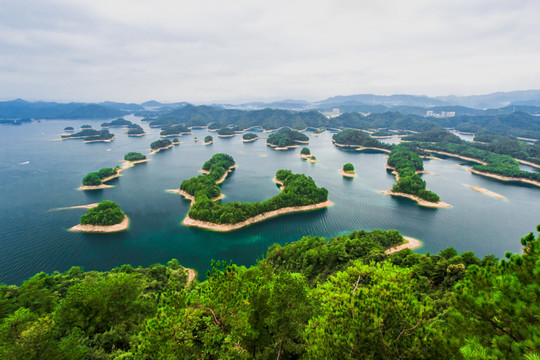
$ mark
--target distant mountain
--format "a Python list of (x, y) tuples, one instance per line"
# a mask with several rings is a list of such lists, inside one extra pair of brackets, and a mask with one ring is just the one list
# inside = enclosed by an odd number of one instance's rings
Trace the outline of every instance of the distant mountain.
[(540, 106), (540, 90), (520, 90), (522, 91), (499, 92), (483, 95), (461, 96), (447, 96), (437, 97), (437, 99), (448, 103), (480, 109), (488, 109), (505, 107), (511, 105), (529, 105)]
[(97, 118), (102, 119), (123, 116), (127, 112), (105, 106), (96, 104), (72, 103), (64, 104), (52, 102), (30, 102), (19, 99), (11, 101), (0, 102), (0, 118), (8, 119), (19, 118), (50, 119), (58, 118), (87, 119)]
[(451, 105), (447, 102), (426, 96), (408, 95), (403, 94), (384, 96), (386, 95), (360, 94), (361, 95), (338, 96), (332, 97), (314, 104), (319, 108), (337, 107), (341, 105), (383, 105), (391, 107), (404, 105), (409, 106), (430, 107), (434, 106)]
[(221, 105), (219, 104), (213, 105), (229, 109), (252, 110), (258, 110), (268, 108), (272, 109), (295, 110), (304, 110), (313, 108), (312, 104), (306, 101), (302, 100), (296, 100), (286, 99), (286, 100), (268, 103), (264, 102), (252, 102), (235, 105), (227, 104)]
[(152, 100), (142, 103), (141, 105), (144, 109), (149, 110), (170, 110), (183, 107), (189, 104), (190, 103), (185, 102), (165, 103), (161, 103), (157, 101), (153, 100)]
[(132, 103), (123, 103), (106, 101), (98, 104), (109, 108), (125, 111), (138, 111), (146, 109), (142, 106), (138, 104)]

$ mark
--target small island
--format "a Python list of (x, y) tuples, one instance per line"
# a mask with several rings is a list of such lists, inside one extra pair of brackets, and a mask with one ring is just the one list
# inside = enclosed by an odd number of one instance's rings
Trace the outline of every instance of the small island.
[(272, 198), (262, 202), (246, 203), (239, 202), (222, 204), (217, 202), (223, 195), (218, 185), (235, 166), (234, 158), (226, 154), (215, 154), (203, 167), (205, 173), (182, 182), (179, 190), (170, 191), (181, 195), (191, 201), (191, 208), (182, 223), (187, 226), (192, 226), (217, 231), (231, 231), (284, 214), (319, 209), (330, 206), (332, 202), (328, 200), (328, 191), (324, 188), (318, 188), (312, 178), (301, 174), (294, 174), (289, 170), (278, 170), (275, 179), (281, 186), (282, 192)]
[(414, 200), (421, 206), (437, 208), (448, 208), (452, 206), (441, 201), (438, 195), (426, 189), (426, 182), (420, 178), (418, 174), (423, 172), (423, 161), (421, 157), (405, 144), (401, 144), (394, 147), (388, 158), (387, 165), (387, 169), (392, 170), (397, 182), (390, 191), (382, 191), (381, 193), (388, 195), (404, 197)]
[(204, 138), (203, 146), (204, 145), (209, 145), (213, 143), (213, 137), (209, 135)]
[(127, 120), (123, 118), (118, 118), (110, 122), (106, 122), (101, 124), (102, 129), (103, 128), (120, 127), (128, 127), (133, 124), (132, 122)]
[(61, 135), (61, 140), (76, 139), (84, 139), (84, 143), (99, 142), (110, 142), (114, 140), (114, 135), (107, 130), (101, 130), (99, 131), (87, 128), (86, 128), (78, 132), (70, 134), (65, 134)]
[(164, 138), (166, 137), (170, 137), (181, 136), (185, 134), (191, 134), (191, 130), (190, 130), (186, 127), (185, 126), (180, 124), (181, 125), (173, 125), (162, 128), (161, 133), (160, 131), (160, 136)]
[(68, 133), (73, 132), (74, 132), (74, 128), (70, 126), (64, 128), (64, 132)]
[(327, 132), (326, 128), (322, 127), (318, 128), (315, 132), (314, 131), (312, 135), (315, 136), (319, 136)]
[(82, 129), (91, 129), (92, 127), (91, 125), (85, 124), (86, 125), (82, 125), (81, 128)]
[(217, 133), (218, 137), (222, 137), (223, 138), (228, 137), (232, 137), (236, 135), (235, 131), (232, 129), (228, 127), (224, 127), (220, 129), (219, 130)]
[(130, 152), (124, 156), (124, 160), (127, 161), (131, 162), (136, 163), (142, 162), (144, 160), (148, 161), (147, 157), (144, 155), (140, 153), (136, 152)]
[(124, 231), (129, 228), (129, 219), (121, 209), (117, 203), (109, 200), (104, 200), (95, 206), (89, 209), (88, 212), (80, 217), (80, 224), (68, 229), (71, 231), (80, 232), (103, 233), (110, 233)]
[(137, 137), (147, 135), (141, 126), (140, 126), (136, 124), (132, 124), (127, 126), (128, 130), (127, 135), (131, 137)]
[(302, 133), (298, 131), (287, 128), (283, 128), (276, 132), (270, 135), (267, 140), (267, 145), (271, 147), (275, 150), (286, 150), (299, 147), (298, 143), (305, 144), (309, 142), (309, 137)]
[(309, 148), (305, 147), (301, 150), (300, 155), (300, 157), (310, 163), (314, 163), (318, 162), (317, 158), (313, 155), (311, 153)]
[(333, 135), (332, 140), (335, 145), (339, 147), (348, 147), (355, 148), (358, 150), (372, 150), (385, 152), (389, 153), (392, 149), (392, 145), (386, 144), (372, 138), (371, 136), (360, 130), (350, 129), (345, 129)]
[(194, 137), (193, 141), (195, 142), (199, 142), (201, 140), (196, 137)]
[(353, 178), (357, 176), (355, 172), (354, 167), (351, 163), (346, 163), (340, 171), (340, 174), (345, 177), (349, 178)]
[(244, 133), (242, 137), (243, 142), (248, 143), (248, 142), (252, 142), (260, 138), (254, 133)]
[(174, 146), (170, 140), (168, 139), (161, 139), (151, 143), (150, 146), (151, 151), (150, 154), (152, 155), (161, 151), (164, 150), (172, 148)]
[(178, 138), (174, 138), (172, 141), (172, 144), (176, 146), (180, 144), (181, 143), (179, 139)]

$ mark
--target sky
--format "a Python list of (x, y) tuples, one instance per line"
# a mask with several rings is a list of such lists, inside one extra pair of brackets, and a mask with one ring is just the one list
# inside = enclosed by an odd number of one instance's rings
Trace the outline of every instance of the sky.
[(16, 99), (58, 101), (104, 101), (141, 102), (153, 99), (164, 102), (185, 101), (196, 103), (227, 102), (234, 103), (259, 100), (298, 99), (314, 101), (337, 95), (365, 94), (467, 95), (540, 88), (540, 1), (536, 0), (260, 0), (151, 0), (0, 0), (0, 100)]

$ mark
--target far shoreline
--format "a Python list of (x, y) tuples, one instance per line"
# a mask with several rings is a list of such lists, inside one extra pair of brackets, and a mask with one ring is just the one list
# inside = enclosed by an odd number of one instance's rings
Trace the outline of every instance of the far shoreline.
[(510, 182), (521, 182), (533, 185), (540, 187), (540, 182), (537, 181), (524, 178), (519, 178), (509, 177), (501, 175), (485, 172), (474, 169), (473, 168), (465, 167), (470, 172), (475, 174), (492, 178), (503, 181)]

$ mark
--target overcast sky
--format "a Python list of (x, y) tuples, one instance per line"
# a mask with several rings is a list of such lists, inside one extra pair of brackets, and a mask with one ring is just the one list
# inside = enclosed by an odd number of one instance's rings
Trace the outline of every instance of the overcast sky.
[(0, 0), (0, 100), (14, 99), (70, 101), (126, 101), (141, 102), (146, 100), (204, 102), (292, 99), (320, 100), (331, 96), (366, 93), (385, 94), (463, 95), (540, 88), (540, 0), (275, 0), (269, 1), (245, 0)]

